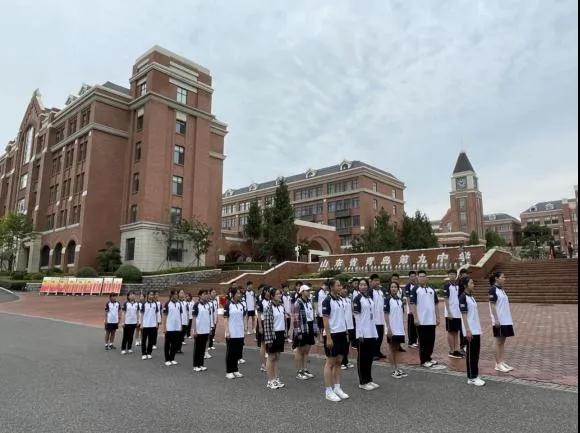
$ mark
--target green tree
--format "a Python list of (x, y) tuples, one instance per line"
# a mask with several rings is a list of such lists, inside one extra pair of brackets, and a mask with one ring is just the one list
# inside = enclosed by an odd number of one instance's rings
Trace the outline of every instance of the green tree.
[(264, 244), (263, 249), (265, 254), (276, 259), (279, 263), (286, 260), (292, 260), (295, 254), (295, 249), (297, 238), (297, 230), (294, 223), (295, 217), (295, 213), (290, 201), (290, 197), (286, 183), (281, 181), (276, 191), (274, 207), (264, 209), (264, 222), (263, 226)]
[(478, 235), (476, 231), (472, 231), (468, 242), (468, 245), (471, 246), (479, 245), (480, 243), (479, 235)]
[(529, 224), (523, 231), (523, 243), (525, 247), (531, 244), (539, 246), (545, 246), (548, 242), (553, 241), (553, 237), (552, 232), (549, 227), (544, 226), (537, 224)]
[(492, 249), (498, 247), (505, 247), (506, 243), (504, 239), (496, 232), (492, 230), (487, 230), (486, 233), (486, 239), (487, 247), (488, 249)]
[(253, 254), (255, 256), (255, 247), (256, 243), (260, 240), (262, 236), (263, 226), (262, 213), (257, 201), (253, 201), (250, 206), (248, 217), (248, 220), (244, 229), (244, 236), (250, 241)]
[(352, 243), (352, 252), (376, 252), (391, 251), (400, 248), (400, 245), (397, 233), (390, 222), (391, 216), (382, 208), (375, 220), (374, 224), (370, 227), (359, 237), (354, 239)]
[(189, 225), (188, 231), (186, 233), (186, 237), (191, 243), (194, 256), (196, 258), (197, 266), (200, 266), (201, 256), (207, 254), (212, 244), (211, 238), (214, 233), (211, 227), (205, 223), (193, 218)]
[(114, 272), (120, 267), (122, 263), (122, 259), (120, 249), (112, 241), (108, 241), (105, 248), (98, 251), (97, 259), (98, 267), (99, 272)]
[(434, 248), (438, 246), (438, 240), (434, 232), (430, 221), (426, 214), (416, 211), (415, 215), (412, 217), (405, 215), (401, 232), (401, 245), (403, 249), (419, 249)]
[(0, 247), (2, 263), (0, 263), (4, 269), (5, 265), (9, 270), (14, 270), (16, 258), (24, 243), (34, 239), (33, 228), (31, 221), (24, 214), (10, 213), (0, 219)]

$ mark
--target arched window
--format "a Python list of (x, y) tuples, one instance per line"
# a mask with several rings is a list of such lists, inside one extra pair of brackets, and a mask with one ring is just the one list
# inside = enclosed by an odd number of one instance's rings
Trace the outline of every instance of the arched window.
[(40, 266), (41, 268), (48, 267), (50, 264), (50, 248), (49, 246), (45, 246), (41, 249), (40, 258)]
[(69, 265), (74, 265), (75, 261), (76, 249), (76, 242), (72, 239), (68, 244), (66, 250), (66, 264)]
[(62, 264), (62, 259), (63, 247), (61, 243), (58, 243), (55, 248), (54, 250), (53, 259), (53, 266), (61, 266)]

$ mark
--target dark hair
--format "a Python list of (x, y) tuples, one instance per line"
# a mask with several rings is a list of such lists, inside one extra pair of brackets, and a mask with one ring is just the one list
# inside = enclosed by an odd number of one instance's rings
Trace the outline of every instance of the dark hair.
[(129, 298), (133, 293), (134, 295), (134, 292), (133, 291), (129, 291), (126, 296), (128, 300)]
[(397, 282), (393, 281), (389, 284), (392, 286), (393, 284), (397, 286), (397, 289), (400, 289), (400, 284)]
[(198, 296), (198, 297), (202, 298), (201, 297), (204, 295), (208, 293), (208, 291), (204, 289), (203, 289), (199, 291)]
[(297, 281), (295, 284), (295, 286), (297, 286), (301, 287), (303, 284), (303, 282), (301, 281)]
[(210, 294), (214, 292), (218, 293), (216, 292), (218, 291), (214, 288), (213, 287), (210, 291)]
[(460, 275), (470, 274), (469, 273), (469, 272), (466, 268), (462, 268), (460, 271)]
[(370, 288), (370, 283), (369, 279), (365, 278), (363, 278), (359, 280), (359, 283), (364, 282), (365, 282), (366, 286)]
[(264, 299), (266, 294), (270, 294), (270, 292), (269, 288), (265, 285), (262, 286), (261, 298)]
[(422, 274), (426, 276), (427, 275), (427, 271), (425, 270), (420, 270), (416, 273), (419, 275), (420, 275)]
[(360, 282), (360, 279), (358, 278), (353, 278), (351, 282), (351, 283)]
[(270, 287), (269, 293), (271, 298), (275, 298), (274, 297), (278, 291), (282, 292), (281, 289), (277, 289), (273, 287), (271, 289)]
[(282, 283), (282, 288), (289, 288), (289, 284), (288, 283), (284, 283), (283, 285)]
[(311, 289), (313, 287), (312, 283), (307, 283), (307, 287), (308, 285)]
[(248, 281), (246, 284), (246, 286), (253, 285), (253, 282), (252, 281)]
[(229, 296), (230, 300), (233, 300), (236, 294), (240, 291), (239, 288), (235, 287), (237, 288), (231, 288), (229, 292)]
[(504, 276), (504, 272), (497, 271), (493, 273), (492, 273), (489, 279), (490, 285), (495, 285), (498, 278), (499, 279), (503, 274)]
[(373, 274), (370, 276), (370, 280), (380, 279), (379, 275), (377, 274)]
[(415, 276), (417, 275), (417, 272), (415, 271), (410, 271), (408, 275), (410, 276), (408, 277)]
[(109, 295), (109, 299), (110, 299), (117, 296), (117, 294), (115, 293), (110, 293)]
[(400, 278), (400, 274), (398, 273), (393, 273), (392, 276), (392, 278)]
[(177, 291), (175, 290), (171, 290), (170, 293), (170, 297), (172, 297), (177, 294)]
[(149, 291), (148, 293), (147, 291), (147, 296), (151, 295), (155, 295), (155, 292), (153, 291)]
[(449, 269), (447, 272), (448, 276), (450, 274), (457, 274), (457, 271), (454, 269)]
[(336, 279), (331, 279), (327, 280), (327, 285), (329, 289), (335, 286), (336, 283), (341, 281)]

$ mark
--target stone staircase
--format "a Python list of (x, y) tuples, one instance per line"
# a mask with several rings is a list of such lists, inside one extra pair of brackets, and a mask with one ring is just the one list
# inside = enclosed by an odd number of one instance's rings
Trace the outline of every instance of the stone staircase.
[[(578, 304), (578, 259), (571, 260), (559, 260), (503, 263), (496, 265), (495, 270), (504, 272), (507, 278), (506, 289), (512, 303), (555, 304)], [(477, 280), (476, 298), (481, 301), (488, 299), (489, 281)]]

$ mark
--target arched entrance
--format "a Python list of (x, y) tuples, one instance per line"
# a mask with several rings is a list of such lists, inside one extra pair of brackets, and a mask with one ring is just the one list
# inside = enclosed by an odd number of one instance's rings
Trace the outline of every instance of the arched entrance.
[(53, 259), (53, 267), (61, 267), (62, 263), (63, 249), (63, 245), (60, 243), (58, 243), (55, 248), (54, 250)]
[(321, 257), (325, 257), (331, 254), (332, 250), (328, 242), (322, 238), (316, 237), (309, 241), (309, 262), (318, 262)]

